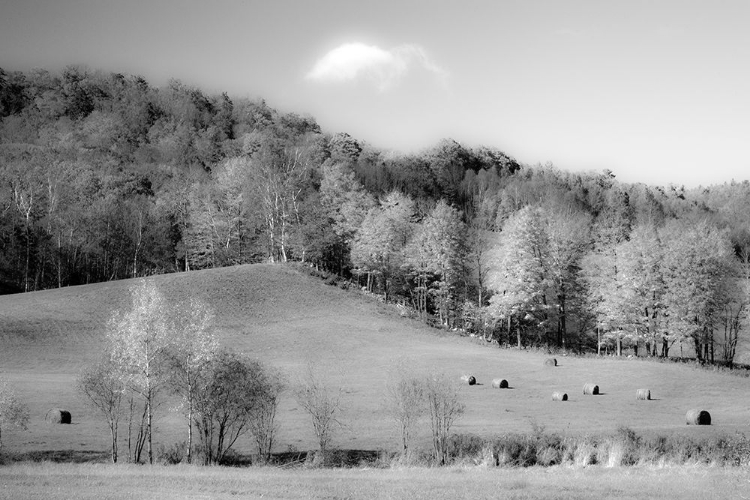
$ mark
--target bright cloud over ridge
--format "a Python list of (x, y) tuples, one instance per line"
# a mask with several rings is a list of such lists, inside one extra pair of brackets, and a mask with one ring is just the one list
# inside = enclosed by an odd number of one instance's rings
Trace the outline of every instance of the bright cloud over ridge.
[(317, 61), (305, 79), (321, 82), (331, 82), (338, 83), (352, 81), (356, 79), (364, 79), (374, 83), (379, 90), (384, 91), (396, 84), (411, 69), (415, 67), (423, 69), (442, 79), (447, 75), (445, 71), (430, 60), (423, 49), (418, 45), (406, 44), (387, 50), (359, 43), (346, 43), (330, 51)]

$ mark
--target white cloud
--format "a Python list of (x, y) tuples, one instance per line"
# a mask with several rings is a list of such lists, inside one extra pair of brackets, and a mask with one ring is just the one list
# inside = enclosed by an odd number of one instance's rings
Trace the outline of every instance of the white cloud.
[(360, 43), (348, 43), (340, 46), (330, 51), (317, 61), (313, 67), (306, 75), (306, 79), (321, 82), (332, 82), (336, 83), (352, 81), (358, 79), (364, 79), (374, 83), (379, 90), (384, 91), (392, 87), (413, 67), (421, 68), (442, 79), (448, 76), (446, 72), (430, 60), (423, 49), (417, 45), (407, 44), (396, 47), (390, 50), (385, 50), (375, 46), (370, 46)]

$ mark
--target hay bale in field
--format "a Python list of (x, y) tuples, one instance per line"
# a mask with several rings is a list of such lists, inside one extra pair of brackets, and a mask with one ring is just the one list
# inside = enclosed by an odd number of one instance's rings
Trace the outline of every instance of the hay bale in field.
[(498, 378), (499, 379), (493, 379), (492, 382), (492, 387), (495, 388), (500, 388), (502, 389), (510, 387), (507, 380)]
[(554, 358), (549, 358), (544, 361), (544, 365), (547, 366), (557, 366), (557, 360)]
[(45, 421), (49, 423), (60, 424), (71, 424), (71, 413), (63, 409), (55, 408), (48, 411), (45, 417)]
[(686, 417), (686, 425), (711, 425), (711, 417), (708, 411), (702, 410), (692, 409), (687, 412)]
[(554, 392), (552, 395), (552, 400), (555, 401), (566, 401), (568, 400), (568, 396), (566, 393), (558, 392)]
[(651, 400), (651, 394), (649, 389), (639, 389), (637, 390), (636, 399), (639, 400)]
[(599, 395), (599, 386), (595, 384), (591, 383), (586, 383), (583, 388), (583, 394), (586, 395)]
[(474, 385), (476, 384), (476, 380), (474, 376), (463, 375), (461, 378), (461, 380), (469, 385)]

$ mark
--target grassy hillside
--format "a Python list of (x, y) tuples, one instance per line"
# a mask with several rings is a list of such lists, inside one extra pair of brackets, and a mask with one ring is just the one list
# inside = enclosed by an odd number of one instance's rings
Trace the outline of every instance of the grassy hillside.
[[(215, 326), (222, 344), (257, 358), (283, 371), (292, 385), (308, 363), (313, 363), (329, 382), (344, 387), (345, 427), (334, 442), (344, 448), (371, 449), (397, 449), (396, 431), (381, 409), (388, 371), (399, 358), (407, 357), (416, 368), (443, 371), (457, 379), (464, 374), (475, 375), (480, 385), (462, 388), (467, 411), (454, 430), (488, 436), (512, 431), (525, 432), (535, 423), (549, 430), (573, 434), (610, 432), (622, 425), (644, 432), (682, 433), (750, 432), (750, 385), (746, 379), (674, 365), (635, 360), (560, 358), (558, 368), (545, 367), (543, 354), (500, 349), (438, 331), (399, 316), (395, 309), (354, 293), (331, 287), (292, 268), (278, 265), (250, 265), (196, 272), (158, 276), (153, 279), (171, 302), (182, 302), (194, 295), (209, 303), (216, 312)], [(129, 287), (134, 281), (129, 280), (0, 297), (0, 375), (10, 380), (32, 408), (30, 431), (4, 431), (3, 441), (16, 450), (107, 450), (107, 429), (97, 414), (85, 405), (73, 388), (80, 369), (98, 356), (111, 314), (130, 307)], [(279, 412), (278, 450), (314, 448), (314, 442), (306, 417), (287, 393)], [(183, 440), (183, 419), (168, 403), (162, 406), (155, 441), (168, 445)], [(710, 411), (714, 424), (710, 427), (685, 427), (684, 413), (693, 407)], [(52, 407), (65, 407), (73, 413), (73, 426), (44, 424), (44, 414)], [(603, 395), (583, 397), (582, 386), (588, 381), (598, 384)], [(650, 388), (655, 401), (635, 401), (637, 388)], [(490, 380), (499, 377), (508, 379), (511, 389), (491, 389)], [(551, 402), (552, 391), (567, 391), (569, 402)], [(426, 446), (429, 431), (425, 426), (420, 436)], [(251, 444), (246, 439), (238, 448), (246, 451)]]

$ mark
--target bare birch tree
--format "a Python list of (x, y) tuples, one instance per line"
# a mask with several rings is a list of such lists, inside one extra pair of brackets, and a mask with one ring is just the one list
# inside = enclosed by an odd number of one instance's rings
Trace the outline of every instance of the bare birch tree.
[(109, 339), (113, 347), (113, 358), (122, 368), (127, 377), (127, 383), (130, 388), (142, 397), (145, 403), (146, 433), (149, 463), (153, 464), (152, 430), (154, 412), (160, 392), (166, 382), (167, 370), (167, 351), (174, 341), (167, 321), (168, 312), (165, 300), (153, 280), (142, 279), (131, 287), (132, 307), (129, 311), (115, 315), (110, 323)]

